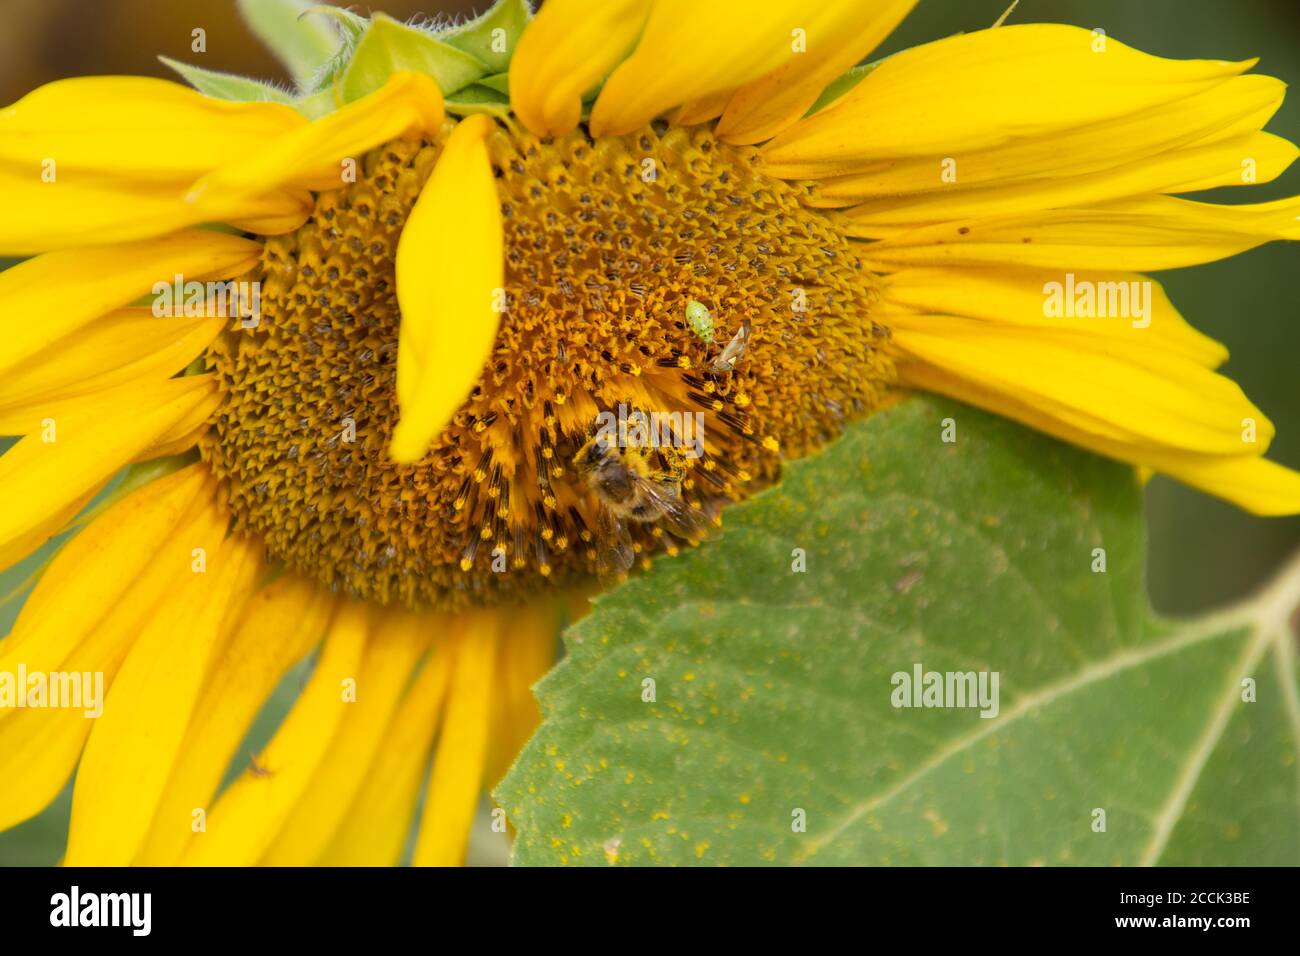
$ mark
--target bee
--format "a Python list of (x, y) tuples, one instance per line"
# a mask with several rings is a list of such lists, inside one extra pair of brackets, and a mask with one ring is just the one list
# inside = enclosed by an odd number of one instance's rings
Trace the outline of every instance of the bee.
[(639, 448), (620, 447), (613, 435), (599, 432), (579, 449), (572, 462), (598, 501), (597, 534), (599, 545), (597, 563), (600, 574), (615, 574), (628, 571), (634, 563), (635, 552), (627, 523), (648, 524), (659, 522), (672, 533), (687, 540), (696, 540), (702, 533), (707, 522), (703, 513), (681, 498), (681, 473), (656, 469)]
[(728, 373), (734, 370), (736, 366), (746, 353), (751, 331), (751, 322), (747, 318), (742, 321), (741, 326), (723, 350), (711, 364), (710, 370), (715, 373)]

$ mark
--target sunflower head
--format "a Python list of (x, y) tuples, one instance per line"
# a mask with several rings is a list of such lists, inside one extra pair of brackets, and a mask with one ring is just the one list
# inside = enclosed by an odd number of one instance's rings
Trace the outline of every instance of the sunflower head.
[[(699, 421), (700, 454), (682, 460), (681, 503), (714, 521), (723, 505), (778, 474), (781, 451), (803, 455), (837, 433), (845, 418), (877, 406), (893, 375), (879, 345), (886, 331), (869, 320), (873, 283), (849, 241), (800, 202), (801, 189), (758, 173), (756, 151), (724, 145), (706, 130), (654, 128), (597, 142), (582, 131), (545, 139), (506, 126), (487, 138), (504, 242), (504, 285), (497, 291), (497, 330), (486, 365), (449, 420), (415, 461), (398, 462), (390, 452), (401, 413), (398, 390), (401, 314), (394, 263), (404, 228), (455, 126), (448, 122), (427, 137), (394, 139), (359, 157), (357, 182), (320, 194), (308, 219), (291, 234), (260, 238), (265, 251), (249, 278), (262, 289), (259, 323), (223, 332), (209, 352), (223, 399), (199, 447), (221, 481), (238, 526), (260, 534), (272, 555), (336, 588), (384, 603), (448, 606), (526, 596), (540, 587), (594, 573), (613, 541), (599, 530), (607, 520), (573, 456), (603, 416), (634, 408), (674, 430), (655, 457), (671, 454), (684, 422)], [(742, 361), (723, 371), (713, 367), (721, 350), (699, 336), (691, 317), (709, 299), (723, 340), (749, 322), (754, 330)], [(638, 556), (687, 543), (653, 521), (623, 523)], [(435, 271), (450, 264), (412, 260), (414, 268)], [(455, 219), (435, 225), (455, 238)]]
[[(0, 274), (0, 306), (42, 321), (15, 323), (0, 348), (0, 432), (24, 436), (0, 461), (0, 493), (22, 505), (0, 515), (0, 564), (10, 565), (67, 527), (120, 471), (128, 477), (48, 572), (1, 651), (121, 671), (117, 700), (136, 701), (87, 744), (70, 860), (352, 860), (403, 842), (340, 823), (349, 801), (383, 809), (387, 796), (338, 766), (380, 767), (410, 812), (419, 793), (412, 761), (378, 765), (378, 733), (392, 726), (422, 759), (442, 719), (427, 806), (450, 828), (422, 830), (418, 860), (459, 859), (480, 782), (498, 773), (536, 718), (528, 687), (546, 668), (561, 594), (702, 542), (720, 526), (726, 506), (779, 479), (783, 461), (820, 449), (853, 420), (919, 389), (943, 393), (1266, 514), (1300, 512), (1300, 476), (1263, 459), (1273, 428), (1218, 367), (1227, 352), (1190, 326), (1145, 271), (1184, 267), (1299, 235), (1297, 199), (1226, 207), (1175, 195), (1274, 179), (1297, 157), (1293, 144), (1263, 131), (1284, 90), (1245, 62), (1161, 60), (1098, 33), (1060, 25), (1002, 25), (868, 60), (915, 0), (549, 0), (535, 16), (526, 0), (503, 0), (468, 24), (411, 24), (288, 0), (240, 3), (295, 77), (295, 90), (173, 63), (194, 87), (131, 76), (59, 80), (0, 111), (0, 178), (10, 210), (0, 225), (0, 254), (32, 257)], [(253, 703), (221, 690), (278, 675), (324, 635), (319, 676), (269, 764), (315, 769), (292, 786), (247, 775), (220, 797), (226, 836), (205, 842), (169, 828), (179, 811), (215, 796), (221, 774), (188, 753), (231, 756)], [(0, 812), (0, 824), (31, 814), (63, 784), (86, 736), (66, 728), (45, 769)], [(386, 691), (380, 711), (346, 725), (335, 708), (335, 683), (360, 670)], [(99, 795), (118, 758), (139, 771), (139, 794)], [(54, 615), (50, 596), (91, 572), (104, 582)], [(180, 561), (213, 567), (218, 587), (199, 586), (178, 571)], [(192, 645), (170, 641), (171, 620), (198, 621)], [(180, 688), (150, 696), (158, 659)], [(168, 609), (138, 637), (145, 607)], [(149, 727), (150, 754), (130, 743)]]

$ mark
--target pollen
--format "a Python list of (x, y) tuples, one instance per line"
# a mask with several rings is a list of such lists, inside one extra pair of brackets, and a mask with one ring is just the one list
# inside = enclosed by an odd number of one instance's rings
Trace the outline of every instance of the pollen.
[[(399, 412), (395, 389), (400, 320), (393, 263), (403, 224), (437, 160), (450, 124), (435, 139), (394, 141), (363, 157), (356, 182), (318, 196), (312, 217), (294, 234), (268, 238), (253, 277), (262, 282), (260, 321), (254, 327), (229, 329), (208, 354), (224, 396), (202, 443), (202, 453), (220, 478), (237, 526), (261, 535), (270, 555), (340, 591), (388, 604), (449, 608), (517, 600), (600, 572), (611, 519), (574, 458), (606, 414), (636, 411), (670, 423), (699, 422), (698, 443), (649, 449), (648, 466), (670, 475), (673, 494), (714, 534), (724, 506), (777, 479), (783, 458), (805, 455), (838, 435), (845, 422), (885, 402), (895, 377), (883, 343), (889, 332), (871, 320), (874, 279), (830, 219), (800, 205), (805, 187), (763, 177), (754, 150), (723, 146), (705, 130), (647, 128), (630, 136), (592, 141), (581, 130), (553, 141), (501, 128), (489, 141), (504, 225), (506, 299), (494, 350), (473, 391), (421, 461), (399, 466), (386, 453)], [(622, 521), (638, 563), (697, 543), (656, 521)], [(714, 326), (711, 341), (699, 336), (687, 318), (692, 301), (706, 308)]]

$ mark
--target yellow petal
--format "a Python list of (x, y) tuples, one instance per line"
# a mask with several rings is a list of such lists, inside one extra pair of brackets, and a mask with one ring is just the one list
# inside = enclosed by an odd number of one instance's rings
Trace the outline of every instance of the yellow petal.
[(39, 430), (44, 417), (58, 418), (86, 397), (132, 382), (143, 384), (163, 380), (185, 368), (214, 339), (228, 319), (218, 318), (154, 318), (148, 309), (126, 309), (110, 314), (82, 330), (60, 340), (0, 380), (0, 434), (22, 435)]
[(50, 426), (53, 430), (29, 434), (0, 457), (0, 498), (8, 503), (0, 515), (0, 567), (8, 567), (61, 529), (70, 506), (86, 497), (178, 421), (202, 407), (209, 413), (220, 403), (215, 381), (211, 376), (196, 376), (167, 380), (144, 387), (129, 385), (97, 395), (74, 412), (70, 410)]
[[(864, 256), (876, 263), (956, 264), (1005, 263), (1047, 268), (1151, 271), (1188, 266), (1225, 258), (1274, 240), (1300, 238), (1300, 197), (1268, 203), (1229, 206), (1189, 201), (1166, 196), (1149, 196), (1111, 202), (1081, 209), (1063, 209), (953, 222), (912, 229), (864, 247)], [(852, 233), (854, 226), (846, 221), (846, 230)]]
[(427, 619), (414, 614), (390, 613), (377, 619), (356, 679), (356, 695), (347, 718), (339, 727), (313, 778), (261, 863), (268, 866), (310, 865), (320, 856), (340, 825), (380, 749), (391, 745), (384, 735), (421, 654), (427, 649), (431, 635), (425, 626)]
[(156, 283), (172, 283), (178, 273), (188, 280), (226, 279), (242, 274), (257, 263), (262, 246), (243, 238), (209, 230), (185, 230), (160, 239), (150, 239), (102, 247), (80, 248), (48, 253), (20, 263), (0, 273), (0, 313), (11, 316), (41, 316), (39, 321), (10, 322), (0, 345), (0, 373), (6, 372), (23, 360), (49, 347), (52, 343), (88, 323), (149, 293)]
[(359, 164), (364, 153), (394, 139), (437, 133), (444, 119), (443, 98), (437, 83), (426, 74), (404, 71), (393, 74), (383, 87), (334, 112), (238, 156), (198, 181), (186, 197), (201, 209), (226, 210), (237, 197), (263, 194), (285, 185), (316, 189), (339, 188), (345, 184), (343, 160), (350, 159)]
[(183, 865), (249, 866), (255, 864), (270, 845), (306, 789), (350, 707), (344, 697), (345, 680), (356, 679), (370, 632), (367, 610), (362, 602), (346, 601), (338, 611), (309, 682), (266, 749), (256, 758), (260, 773), (250, 768), (220, 796), (207, 817), (207, 830), (194, 836), (181, 861)]
[(206, 550), (207, 571), (183, 576), (146, 623), (116, 677), (103, 713), (94, 727), (77, 770), (65, 865), (124, 866), (131, 863), (143, 842), (177, 756), (216, 647), (223, 638), (229, 615), (243, 604), (261, 568), (261, 543), (235, 539), (223, 541), (229, 516), (214, 507), (212, 520), (202, 534), (184, 543)]
[(690, 126), (712, 121), (722, 115), (733, 95), (732, 90), (721, 90), (684, 104), (669, 115), (669, 122), (675, 126)]
[(440, 734), (412, 862), (420, 866), (453, 866), (463, 864), (470, 830), (482, 788), (487, 755), (492, 706), (494, 665), (501, 623), (499, 612), (465, 611), (457, 624), (461, 630), (454, 647), (455, 660)]
[(595, 87), (606, 74), (629, 53), (641, 31), (650, 8), (651, 0), (548, 0), (527, 27), (512, 58), (509, 74), (511, 107), (528, 129), (540, 136), (565, 134), (576, 127), (580, 119), (582, 95)]
[(1211, 459), (1182, 462), (1170, 460), (1160, 463), (1157, 469), (1173, 478), (1207, 493), (1234, 503), (1255, 514), (1265, 516), (1280, 516), (1300, 513), (1300, 473), (1267, 460), (1255, 457), (1240, 457), (1228, 459)]
[(286, 672), (321, 640), (334, 606), (333, 596), (317, 582), (294, 574), (284, 574), (248, 600), (243, 617), (215, 663), (192, 718), (136, 864), (143, 865), (174, 865), (196, 835), (194, 825), (194, 808), (210, 808), (225, 772), (255, 718)]
[(395, 262), (401, 318), (397, 379), (400, 419), (392, 438), (389, 454), (400, 463), (419, 459), (470, 392), (491, 353), (501, 315), (494, 307), (503, 296), (504, 278), (502, 223), (494, 176), (484, 140), (496, 127), (489, 117), (477, 114), (462, 121), (453, 131), (401, 234)]
[(489, 788), (500, 780), (540, 721), (540, 715), (532, 687), (554, 665), (559, 631), (559, 606), (548, 601), (539, 601), (509, 616), (496, 658), (497, 666), (495, 701), (499, 702), (494, 715), (485, 780)]
[(1022, 396), (989, 388), (978, 380), (951, 374), (932, 365), (905, 362), (898, 365), (899, 382), (912, 387), (945, 394), (1011, 418), (1030, 427), (1095, 452), (1139, 467), (1140, 474), (1155, 470), (1261, 515), (1282, 515), (1300, 513), (1300, 474), (1253, 455), (1211, 456), (1172, 452), (1110, 439), (1055, 416), (1051, 411), (1022, 400)]
[(1204, 91), (1249, 68), (1253, 63), (1164, 59), (1144, 54), (1108, 37), (1100, 38), (1081, 28), (1055, 24), (1023, 24), (958, 35), (900, 52), (884, 61), (838, 101), (786, 131), (763, 148), (764, 160), (773, 167), (807, 163), (832, 171), (846, 171), (845, 164), (923, 155), (951, 156), (959, 152), (991, 148), (1030, 134), (1040, 135), (1136, 113)]
[[(407, 691), (385, 735), (385, 741), (331, 843), (318, 864), (330, 866), (393, 866), (401, 861), (433, 740), (438, 727), (450, 673), (451, 654), (438, 645)], [(447, 623), (438, 615), (428, 615), (430, 629), (442, 634)]]
[(196, 423), (191, 419), (183, 419), (164, 433), (160, 438), (131, 460), (131, 465), (148, 462), (161, 458), (179, 455), (195, 448), (202, 436), (207, 431), (208, 425), (206, 418)]
[[(80, 534), (59, 553), (29, 598), (5, 646), (4, 669), (15, 668), (21, 660), (30, 671), (55, 669), (69, 673), (103, 674), (103, 690), (111, 689), (116, 671), (144, 621), (157, 608), (174, 581), (175, 562), (166, 559), (172, 549), (188, 561), (188, 547), (181, 554), (177, 543), (188, 539), (201, 509), (190, 507), (208, 479), (205, 469), (196, 466), (122, 500), (99, 519), (104, 525), (82, 543)], [(0, 711), (0, 804), (0, 831), (34, 815), (58, 795), (72, 771), (95, 721), (86, 717), (84, 709), (5, 709)]]
[(303, 116), (287, 105), (268, 103), (240, 103), (211, 98), (178, 83), (146, 77), (107, 76), (64, 79), (42, 86), (0, 112), (0, 160), (19, 173), (29, 171), (39, 179), (44, 159), (54, 159), (56, 177), (77, 170), (151, 182), (190, 179), (219, 165), (223, 158), (238, 157), (264, 150), (269, 142), (308, 123)]
[(1195, 147), (1260, 131), (1278, 109), (1285, 95), (1285, 84), (1271, 76), (1250, 75), (1233, 77), (1204, 92), (1117, 119), (1084, 125), (1044, 136), (1026, 135), (985, 150), (946, 150), (932, 155), (875, 161), (849, 175), (831, 175), (861, 164), (848, 163), (844, 168), (814, 163), (771, 164), (765, 156), (763, 168), (768, 174), (789, 178), (823, 178), (807, 202), (822, 207), (848, 206), (867, 199), (937, 192), (946, 195), (975, 187), (1081, 175), (1098, 172), (1174, 149)]
[(807, 33), (806, 52), (794, 57), (770, 73), (736, 90), (715, 130), (719, 138), (731, 144), (750, 144), (769, 139), (795, 123), (807, 112), (827, 85), (860, 61), (891, 33), (916, 4), (916, 0), (872, 0), (864, 3), (845, 5), (841, 19), (822, 26), (819, 34)]
[[(944, 316), (917, 316), (893, 320), (891, 345), (913, 360), (929, 364), (993, 390), (1013, 394), (1077, 428), (1140, 447), (1218, 455), (1237, 455), (1264, 450), (1272, 436), (1272, 426), (1232, 381), (1183, 357), (1164, 353), (1141, 342), (1137, 337), (1094, 336), (1085, 331), (1035, 332)], [(1247, 448), (1242, 439), (1248, 422), (1254, 422), (1258, 446)]]
[(0, 254), (22, 256), (53, 250), (142, 239), (165, 234), (196, 224), (237, 219), (264, 234), (282, 233), (299, 227), (313, 209), (309, 193), (282, 189), (263, 196), (237, 197), (233, 203), (200, 207), (184, 201), (188, 183), (155, 183), (110, 180), (93, 173), (63, 172), (55, 182), (42, 182), (40, 175), (0, 168), (0, 192), (5, 196), (7, 211), (0, 223)]
[[(27, 598), (7, 638), (0, 645), (0, 671), (12, 671), (20, 660), (32, 671), (54, 671), (112, 608), (152, 562), (160, 542), (174, 533), (178, 522), (211, 480), (206, 467), (194, 465), (152, 482), (111, 505), (57, 553)], [(0, 708), (0, 720), (14, 711)]]
[(641, 127), (674, 106), (740, 86), (763, 75), (796, 57), (817, 55), (796, 53), (800, 37), (827, 36), (854, 6), (860, 10), (860, 0), (827, 0), (811, 6), (804, 0), (766, 0), (758, 5), (743, 0), (656, 0), (635, 51), (609, 76), (592, 110), (588, 127), (594, 137), (623, 135)]
[[(1077, 271), (1067, 275), (1058, 271), (1015, 268), (921, 268), (908, 268), (884, 278), (873, 316), (888, 328), (896, 315), (925, 314), (960, 316), (1021, 330), (1021, 334), (1076, 332), (1117, 338), (1119, 347), (1135, 350), (1155, 349), (1184, 356), (1210, 369), (1218, 366), (1229, 357), (1224, 346), (1189, 325), (1169, 299), (1159, 282), (1137, 273)], [(1084, 288), (1092, 295), (1092, 313), (1096, 314), (1099, 293), (1104, 317), (1085, 317), (1075, 309), (1065, 310), (1067, 297), (1077, 304)], [(1047, 308), (1050, 294), (1060, 293), (1060, 311)], [(1149, 289), (1150, 305), (1144, 300)]]
[(1267, 133), (1257, 133), (1205, 146), (1168, 152), (1088, 175), (1037, 180), (956, 191), (951, 193), (931, 192), (909, 197), (878, 199), (857, 206), (845, 213), (855, 236), (881, 238), (899, 234), (907, 229), (939, 222), (1028, 213), (1038, 210), (1083, 206), (1150, 193), (1175, 193), (1272, 181), (1290, 165), (1300, 153), (1292, 143)]

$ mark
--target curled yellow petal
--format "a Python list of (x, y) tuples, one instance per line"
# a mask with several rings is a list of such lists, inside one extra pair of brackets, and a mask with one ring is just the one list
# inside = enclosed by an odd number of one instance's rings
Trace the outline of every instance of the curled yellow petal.
[(593, 136), (623, 135), (637, 129), (672, 107), (743, 85), (797, 57), (814, 55), (799, 52), (808, 37), (825, 35), (855, 7), (860, 8), (860, 0), (823, 0), (815, 5), (802, 0), (766, 0), (757, 4), (742, 0), (656, 0), (634, 53), (610, 75), (593, 107), (589, 125)]
[(117, 471), (177, 422), (198, 409), (208, 415), (221, 400), (212, 376), (193, 376), (164, 380), (145, 388), (129, 384), (96, 396), (23, 438), (0, 458), (0, 494), (7, 504), (0, 514), (0, 568), (9, 567), (59, 531), (85, 501)]
[[(215, 488), (203, 489), (207, 471), (198, 465), (146, 487), (104, 514), (86, 533), (105, 523), (82, 544), (79, 535), (60, 553), (24, 606), (23, 615), (5, 645), (22, 638), (14, 656), (4, 658), (6, 667), (25, 661), (29, 671), (59, 669), (72, 673), (103, 673), (103, 690), (111, 690), (119, 665), (148, 617), (154, 614), (175, 580), (177, 568), (190, 575), (190, 545)], [(95, 721), (76, 708), (43, 709), (5, 708), (0, 710), (0, 775), (0, 831), (35, 814), (58, 795), (72, 771)]]
[(1080, 28), (1055, 24), (1024, 24), (954, 36), (898, 53), (884, 61), (841, 99), (781, 134), (762, 149), (767, 165), (787, 176), (789, 167), (819, 167), (829, 172), (847, 172), (846, 165), (924, 155), (953, 156), (956, 152), (992, 148), (1033, 131), (1045, 134), (1140, 112), (1206, 90), (1246, 70), (1253, 64), (1202, 60), (1169, 60), (1142, 53), (1112, 39)]
[(183, 200), (187, 184), (122, 181), (68, 171), (52, 182), (44, 182), (37, 172), (17, 172), (9, 168), (0, 168), (0, 193), (6, 197), (7, 213), (0, 221), (0, 254), (19, 256), (72, 247), (129, 241), (157, 236), (199, 223), (237, 220), (263, 234), (278, 234), (299, 227), (313, 209), (310, 195), (302, 191), (276, 190), (261, 196), (238, 197), (230, 204), (200, 208)]
[[(58, 552), (24, 603), (10, 633), (0, 645), (0, 672), (10, 671), (22, 660), (30, 671), (56, 671), (83, 639), (93, 632), (104, 618), (121, 605), (121, 597), (144, 575), (153, 556), (173, 532), (192, 501), (201, 498), (209, 478), (205, 467), (190, 466), (140, 488), (110, 506)], [(0, 720), (16, 712), (12, 709), (0, 708)]]
[(1175, 479), (1207, 493), (1234, 503), (1254, 514), (1265, 516), (1280, 516), (1300, 513), (1300, 473), (1260, 457), (1236, 457), (1223, 459), (1170, 460), (1156, 464), (1157, 469)]
[[(1219, 260), (1278, 239), (1300, 239), (1300, 196), (1261, 204), (1228, 205), (1198, 202), (1153, 194), (1083, 207), (1052, 209), (929, 225), (907, 230), (863, 247), (865, 257), (886, 264), (962, 264), (1001, 263), (1068, 270), (1091, 269), (1153, 271), (1184, 267)], [(851, 235), (865, 230), (846, 217), (843, 228)]]
[(239, 275), (257, 263), (262, 249), (261, 244), (220, 232), (196, 229), (177, 232), (166, 237), (98, 247), (69, 249), (41, 255), (0, 272), (0, 314), (37, 318), (9, 322), (0, 344), (0, 374), (82, 326), (149, 293), (156, 283), (172, 284), (177, 273), (189, 280), (224, 279)]
[(502, 621), (500, 612), (465, 612), (456, 623), (459, 630), (454, 647), (455, 659), (443, 717), (443, 724), (432, 768), (427, 796), (412, 861), (419, 866), (453, 866), (463, 864), (470, 830), (480, 795), (487, 763), (494, 687), (494, 668)]
[(197, 834), (193, 830), (193, 809), (210, 807), (226, 770), (254, 719), (287, 670), (319, 642), (334, 608), (334, 597), (316, 582), (288, 572), (272, 582), (248, 600), (243, 615), (213, 665), (142, 848), (135, 861), (137, 865), (174, 865)]
[(392, 717), (422, 653), (427, 649), (430, 637), (419, 616), (411, 614), (390, 614), (376, 621), (356, 679), (357, 695), (347, 720), (342, 723), (321, 760), (312, 779), (280, 833), (260, 861), (264, 865), (311, 865), (321, 854), (339, 828), (355, 796), (360, 791), (373, 761), (388, 743), (385, 738)]
[(630, 52), (642, 28), (651, 5), (650, 0), (549, 0), (531, 21), (520, 40), (509, 69), (511, 107), (527, 127), (538, 135), (562, 135), (576, 127), (581, 117), (582, 97)]
[(231, 102), (210, 97), (175, 82), (146, 77), (104, 76), (64, 79), (42, 86), (0, 112), (0, 159), (16, 171), (29, 170), (39, 180), (43, 163), (52, 159), (55, 182), (65, 174), (80, 171), (152, 183), (189, 179), (207, 172), (227, 158), (236, 159), (264, 150), (271, 141), (307, 125), (307, 120), (293, 108), (283, 104)]
[(737, 90), (726, 107), (716, 128), (719, 138), (731, 144), (750, 144), (769, 139), (795, 123), (807, 112), (827, 85), (862, 59), (887, 37), (916, 4), (917, 0), (873, 0), (842, 7), (843, 17), (821, 26), (818, 34), (807, 34), (807, 51), (789, 60), (775, 70)]
[(900, 384), (951, 396), (1013, 419), (1035, 429), (1109, 457), (1164, 474), (1262, 515), (1300, 514), (1300, 474), (1262, 459), (1273, 433), (1271, 424), (1230, 381), (1176, 355), (1144, 354), (1136, 342), (1117, 349), (1114, 340), (1081, 333), (1035, 334), (990, 334), (987, 325), (963, 335), (953, 325), (964, 321), (935, 316), (914, 316), (895, 338), (901, 352), (897, 367)]
[(877, 239), (899, 234), (907, 229), (936, 222), (1028, 213), (1046, 209), (1083, 206), (1152, 193), (1179, 193), (1272, 181), (1289, 167), (1300, 152), (1291, 142), (1271, 134), (1260, 132), (1207, 145), (1171, 151), (1087, 175), (1035, 179), (1016, 183), (878, 199), (856, 206), (845, 213), (855, 235)]
[(88, 396), (132, 382), (144, 385), (166, 379), (186, 367), (215, 338), (228, 318), (157, 318), (144, 308), (127, 308), (104, 317), (82, 330), (61, 339), (0, 379), (0, 434), (22, 435), (39, 430), (44, 417), (58, 418), (64, 409), (73, 409)]
[[(405, 694), (385, 734), (385, 740), (329, 847), (317, 863), (328, 866), (395, 866), (401, 861), (432, 743), (438, 729), (453, 656), (439, 642)], [(442, 634), (446, 625), (441, 615), (424, 613), (431, 633)]]
[[(1025, 337), (1046, 333), (1088, 332), (1101, 347), (1104, 338), (1112, 338), (1114, 347), (1139, 352), (1151, 349), (1181, 355), (1208, 368), (1216, 368), (1228, 358), (1227, 348), (1189, 325), (1157, 281), (1137, 273), (1073, 271), (1068, 274), (1054, 270), (1001, 267), (989, 268), (922, 267), (905, 269), (884, 278), (875, 314), (885, 326), (892, 326), (897, 315), (905, 326), (909, 314), (959, 316), (997, 327), (1012, 327)], [(1077, 300), (1081, 289), (1101, 297), (1101, 317), (1065, 318), (1065, 299)], [(1048, 304), (1051, 293), (1060, 296), (1060, 308), (1054, 311)]]
[(499, 198), (485, 140), (496, 128), (489, 116), (474, 115), (461, 122), (451, 133), (434, 170), (408, 218), (399, 242), (395, 263), (401, 319), (397, 379), (400, 419), (394, 432), (389, 454), (398, 462), (418, 461), (470, 392), (492, 350), (504, 300), (503, 238)]
[(343, 160), (351, 159), (359, 163), (364, 152), (397, 138), (437, 132), (444, 118), (443, 97), (437, 83), (426, 74), (403, 71), (394, 74), (383, 87), (324, 117), (278, 137), (214, 170), (194, 184), (186, 198), (200, 209), (226, 210), (237, 197), (263, 194), (285, 185), (317, 189), (339, 188), (345, 184)]
[(253, 866), (270, 845), (306, 789), (338, 729), (354, 705), (343, 692), (346, 682), (357, 679), (369, 637), (371, 621), (365, 604), (354, 601), (343, 602), (332, 623), (311, 678), (269, 744), (257, 758), (259, 771), (250, 768), (221, 794), (207, 818), (207, 831), (192, 838), (180, 862), (184, 865), (217, 866)]
[[(1228, 456), (1264, 450), (1272, 436), (1272, 426), (1234, 382), (1183, 356), (1163, 353), (1138, 336), (1093, 335), (1076, 319), (1076, 329), (1053, 332), (978, 322), (946, 316), (893, 317), (892, 341), (902, 354), (978, 383), (983, 388), (1005, 392), (1085, 431), (1148, 449)], [(1256, 422), (1253, 449), (1243, 444), (1243, 422)]]
[[(126, 866), (132, 862), (145, 839), (209, 669), (212, 655), (224, 636), (228, 613), (242, 606), (261, 568), (261, 542), (224, 538), (228, 516), (215, 507), (208, 527), (185, 544), (205, 550), (206, 571), (197, 574), (187, 566), (144, 626), (114, 681), (113, 692), (89, 739), (77, 773), (65, 864), (72, 866)], [(187, 639), (175, 640), (179, 628)]]
[(1276, 78), (1254, 74), (1233, 77), (1201, 93), (1112, 120), (1086, 124), (1046, 135), (1026, 134), (989, 149), (967, 150), (946, 149), (933, 154), (872, 162), (865, 167), (855, 161), (827, 164), (812, 156), (807, 162), (774, 163), (764, 156), (763, 168), (768, 174), (788, 178), (821, 178), (808, 203), (820, 207), (850, 206), (867, 199), (935, 193), (951, 196), (954, 191), (1095, 173), (1180, 148), (1191, 148), (1259, 132), (1277, 111), (1285, 96), (1286, 85)]

